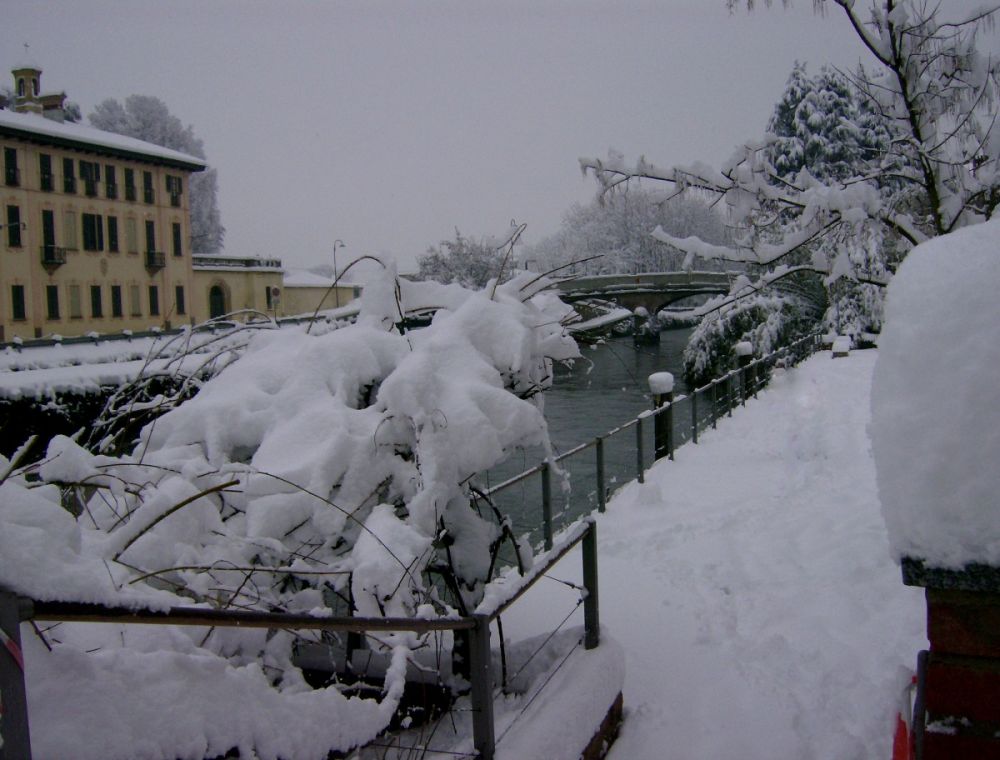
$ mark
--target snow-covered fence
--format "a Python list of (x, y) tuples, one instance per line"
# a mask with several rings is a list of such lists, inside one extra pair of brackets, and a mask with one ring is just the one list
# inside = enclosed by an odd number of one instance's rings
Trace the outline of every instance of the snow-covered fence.
[(0, 590), (0, 641), (8, 651), (10, 663), (0, 661), (0, 693), (5, 697), (3, 719), (0, 723), (0, 757), (31, 758), (23, 664), (20, 655), (17, 621), (50, 621), (136, 625), (167, 625), (325, 631), (362, 634), (377, 632), (409, 632), (420, 634), (445, 631), (464, 632), (469, 636), (470, 673), (473, 737), (477, 758), (493, 760), (496, 742), (493, 714), (495, 693), (491, 660), (491, 625), (577, 545), (582, 546), (584, 629), (583, 648), (595, 649), (600, 643), (596, 524), (593, 518), (582, 519), (555, 538), (549, 551), (537, 557), (533, 568), (523, 575), (516, 572), (503, 573), (487, 585), (484, 599), (470, 615), (432, 618), (404, 617), (328, 617), (319, 615), (196, 607), (177, 607), (154, 609), (87, 603), (31, 600)]

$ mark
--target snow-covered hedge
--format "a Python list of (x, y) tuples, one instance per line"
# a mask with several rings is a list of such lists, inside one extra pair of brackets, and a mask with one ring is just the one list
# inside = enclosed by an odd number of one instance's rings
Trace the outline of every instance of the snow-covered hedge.
[(880, 352), (873, 382), (871, 435), (878, 476), (879, 494), (895, 558), (909, 556), (937, 566), (957, 569), (969, 563), (1000, 565), (1000, 365), (1000, 297), (1000, 221), (991, 221), (922, 243), (909, 254), (888, 289), (885, 325), (879, 342)]
[[(551, 363), (579, 355), (562, 324), (573, 312), (545, 289), (549, 283), (529, 273), (476, 293), (457, 286), (401, 282), (391, 271), (365, 288), (358, 324), (317, 336), (301, 330), (264, 331), (254, 336), (242, 356), (206, 383), (197, 395), (146, 426), (131, 453), (121, 456), (93, 454), (65, 436), (52, 440), (45, 461), (33, 471), (41, 483), (14, 472), (0, 487), (0, 585), (36, 599), (138, 604), (155, 607), (183, 604), (329, 614), (337, 599), (349, 600), (358, 616), (448, 616), (475, 608), (505, 544), (529, 567), (530, 551), (501, 518), (476, 511), (470, 502), (470, 480), (523, 446), (548, 445), (547, 426), (534, 398), (552, 382)], [(126, 640), (141, 641), (140, 649), (164, 653), (150, 661), (149, 682), (174, 682), (179, 658), (228, 658), (218, 667), (249, 669), (237, 689), (271, 689), (301, 701), (302, 677), (291, 665), (292, 635), (230, 630), (153, 637), (131, 633), (65, 635), (51, 653), (34, 646), (28, 666), (30, 691), (60, 699), (48, 681), (70, 665), (116, 681), (133, 679), (134, 655), (116, 654)], [(411, 634), (389, 634), (380, 639), (393, 654), (384, 706), (338, 710), (341, 700), (321, 698), (329, 722), (362, 720), (361, 729), (333, 731), (340, 739), (322, 749), (344, 749), (377, 733), (392, 715), (408, 654), (423, 643)], [(193, 712), (188, 728), (217, 752), (255, 742), (253, 721), (232, 720), (213, 730)], [(397, 327), (408, 308), (440, 307), (429, 328), (404, 333)], [(274, 696), (245, 697), (247, 704), (271, 705)], [(178, 746), (149, 756), (187, 757)], [(444, 577), (449, 595), (431, 582), (432, 576)], [(272, 757), (288, 750), (258, 749), (260, 757)], [(105, 654), (86, 658), (86, 648)]]

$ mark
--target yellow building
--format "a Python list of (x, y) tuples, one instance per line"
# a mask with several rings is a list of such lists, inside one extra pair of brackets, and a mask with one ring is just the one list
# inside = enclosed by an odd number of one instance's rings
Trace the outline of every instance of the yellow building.
[(190, 175), (207, 167), (201, 159), (139, 140), (62, 121), (63, 93), (43, 95), (40, 90), (41, 69), (33, 67), (14, 68), (15, 94), (13, 110), (0, 110), (0, 146), (3, 172), (0, 197), (0, 342), (59, 334), (64, 336), (169, 327), (205, 319), (210, 315), (194, 296), (188, 185)]

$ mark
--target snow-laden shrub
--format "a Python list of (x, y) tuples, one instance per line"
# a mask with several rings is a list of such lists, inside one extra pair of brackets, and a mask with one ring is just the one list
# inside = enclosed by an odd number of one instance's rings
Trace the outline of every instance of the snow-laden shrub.
[[(67, 437), (56, 438), (30, 480), (15, 474), (0, 486), (0, 534), (8, 539), (0, 556), (0, 584), (32, 598), (119, 602), (129, 599), (158, 606), (197, 603), (219, 608), (261, 609), (320, 614), (351, 607), (360, 616), (434, 616), (468, 612), (479, 602), (503, 544), (528, 568), (531, 549), (513, 535), (505, 519), (480, 515), (469, 500), (472, 480), (522, 446), (548, 446), (547, 426), (534, 398), (552, 382), (551, 362), (578, 357), (577, 347), (561, 326), (573, 311), (545, 290), (549, 282), (526, 273), (477, 293), (457, 286), (399, 281), (391, 271), (365, 288), (357, 324), (317, 336), (298, 328), (264, 331), (252, 336), (242, 356), (205, 383), (197, 394), (145, 426), (132, 452), (118, 456), (91, 453)], [(293, 636), (217, 630), (192, 632), (183, 647), (248, 666), (259, 657), (271, 681), (285, 691), (302, 690), (301, 677), (291, 664)], [(411, 634), (390, 634), (379, 637), (394, 659), (387, 676), (387, 703), (398, 700), (407, 656), (426, 642)], [(429, 328), (403, 333), (398, 326), (407, 310), (439, 308)], [(379, 731), (392, 715), (390, 707), (373, 724)], [(29, 499), (45, 508), (25, 507)]]
[[(689, 387), (699, 387), (737, 366), (735, 347), (741, 342), (748, 341), (753, 345), (755, 356), (762, 356), (789, 344), (818, 329), (821, 304), (807, 286), (796, 291), (774, 289), (740, 298), (706, 315), (691, 334), (683, 356), (685, 381)], [(734, 290), (741, 286), (737, 283)]]

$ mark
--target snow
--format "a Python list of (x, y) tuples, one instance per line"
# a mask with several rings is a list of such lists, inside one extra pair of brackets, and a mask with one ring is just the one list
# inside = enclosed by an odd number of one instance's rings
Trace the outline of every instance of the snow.
[(648, 381), (650, 392), (656, 395), (664, 395), (672, 392), (674, 388), (674, 378), (672, 374), (668, 372), (659, 372), (648, 375)]
[(20, 130), (52, 138), (77, 141), (121, 151), (131, 152), (158, 159), (180, 162), (195, 167), (204, 168), (208, 165), (202, 159), (144, 141), (74, 123), (56, 122), (37, 114), (27, 113), (19, 113), (8, 110), (0, 110), (0, 128)]
[[(601, 616), (605, 643), (594, 652), (573, 652), (561, 669), (553, 659), (578, 632), (561, 633), (535, 674), (553, 679), (523, 715), (532, 690), (498, 705), (499, 757), (556, 760), (579, 755), (572, 742), (594, 727), (620, 686), (623, 651), (626, 723), (610, 758), (777, 758), (879, 757), (887, 755), (898, 697), (923, 638), (923, 593), (903, 586), (891, 560), (866, 432), (875, 351), (858, 351), (834, 363), (820, 355), (789, 371), (778, 370), (770, 388), (719, 426), (621, 490), (598, 520)], [(454, 612), (413, 605), (421, 599), (417, 570), (445, 524), (467, 578), (477, 578), (488, 525), (465, 518), (456, 481), (520, 440), (540, 440), (534, 408), (502, 389), (543, 382), (537, 357), (572, 354), (540, 303), (519, 301), (523, 280), (499, 286), (495, 297), (443, 288), (435, 296), (453, 299), (428, 330), (404, 335), (378, 328), (408, 298), (385, 283), (366, 288), (360, 325), (319, 336), (290, 331), (259, 332), (242, 358), (206, 384), (201, 393), (145, 430), (135, 457), (92, 457), (64, 438), (54, 442), (42, 477), (76, 479), (108, 487), (77, 521), (61, 508), (58, 489), (12, 477), (0, 486), (0, 583), (38, 598), (98, 598), (155, 607), (177, 602), (175, 594), (135, 580), (134, 570), (205, 563), (213, 572), (170, 572), (196, 599), (228, 594), (223, 571), (250, 564), (329, 570), (357, 568), (355, 595), (364, 610), (446, 617)], [(309, 760), (375, 735), (395, 707), (399, 678), (380, 702), (306, 688), (289, 661), (290, 634), (249, 630), (164, 628), (63, 624), (49, 631), (50, 653), (28, 625), (22, 626), (36, 758), (200, 758), (253, 745), (258, 757)], [(541, 581), (503, 616), (512, 658), (561, 609), (579, 600), (579, 571), (572, 552), (556, 569), (575, 586)], [(298, 591), (269, 588), (286, 574), (255, 574), (252, 594), (291, 611), (324, 610), (318, 589), (297, 575)], [(147, 499), (122, 527), (107, 505), (127, 496), (116, 476), (142, 486)], [(336, 535), (361, 534), (348, 552), (319, 544), (307, 560), (296, 551), (304, 539)], [(520, 583), (510, 576), (479, 589), (483, 609), (491, 609)], [(240, 492), (201, 497), (173, 513), (174, 505), (230, 478), (241, 479)], [(371, 498), (371, 489), (386, 481), (409, 500), (405, 519), (388, 498)], [(417, 640), (387, 636), (397, 676)], [(394, 456), (404, 445), (417, 453), (411, 459)], [(309, 486), (298, 492), (272, 475)]]
[[(644, 485), (632, 482), (619, 491), (598, 521), (601, 622), (626, 651), (625, 721), (610, 760), (755, 760), (889, 757), (898, 701), (921, 648), (925, 648), (923, 591), (904, 586), (889, 554), (866, 430), (875, 351), (857, 351), (835, 363), (821, 353), (793, 370), (778, 374), (759, 398), (675, 453), (675, 462), (661, 461), (646, 473)], [(507, 636), (516, 637), (572, 602), (574, 591), (553, 584), (528, 593), (503, 619)], [(555, 576), (579, 584), (574, 560)]]
[(895, 558), (917, 557), (932, 565), (957, 569), (972, 562), (1000, 565), (1000, 528), (997, 521), (997, 494), (1000, 490), (1000, 428), (996, 426), (995, 411), (1000, 408), (1000, 345), (996, 333), (1000, 320), (1000, 302), (995, 295), (1000, 276), (1000, 222), (992, 221), (931, 240), (912, 250), (893, 279), (887, 297), (887, 323), (880, 339), (880, 356), (874, 377), (872, 439), (878, 471), (878, 488)]

